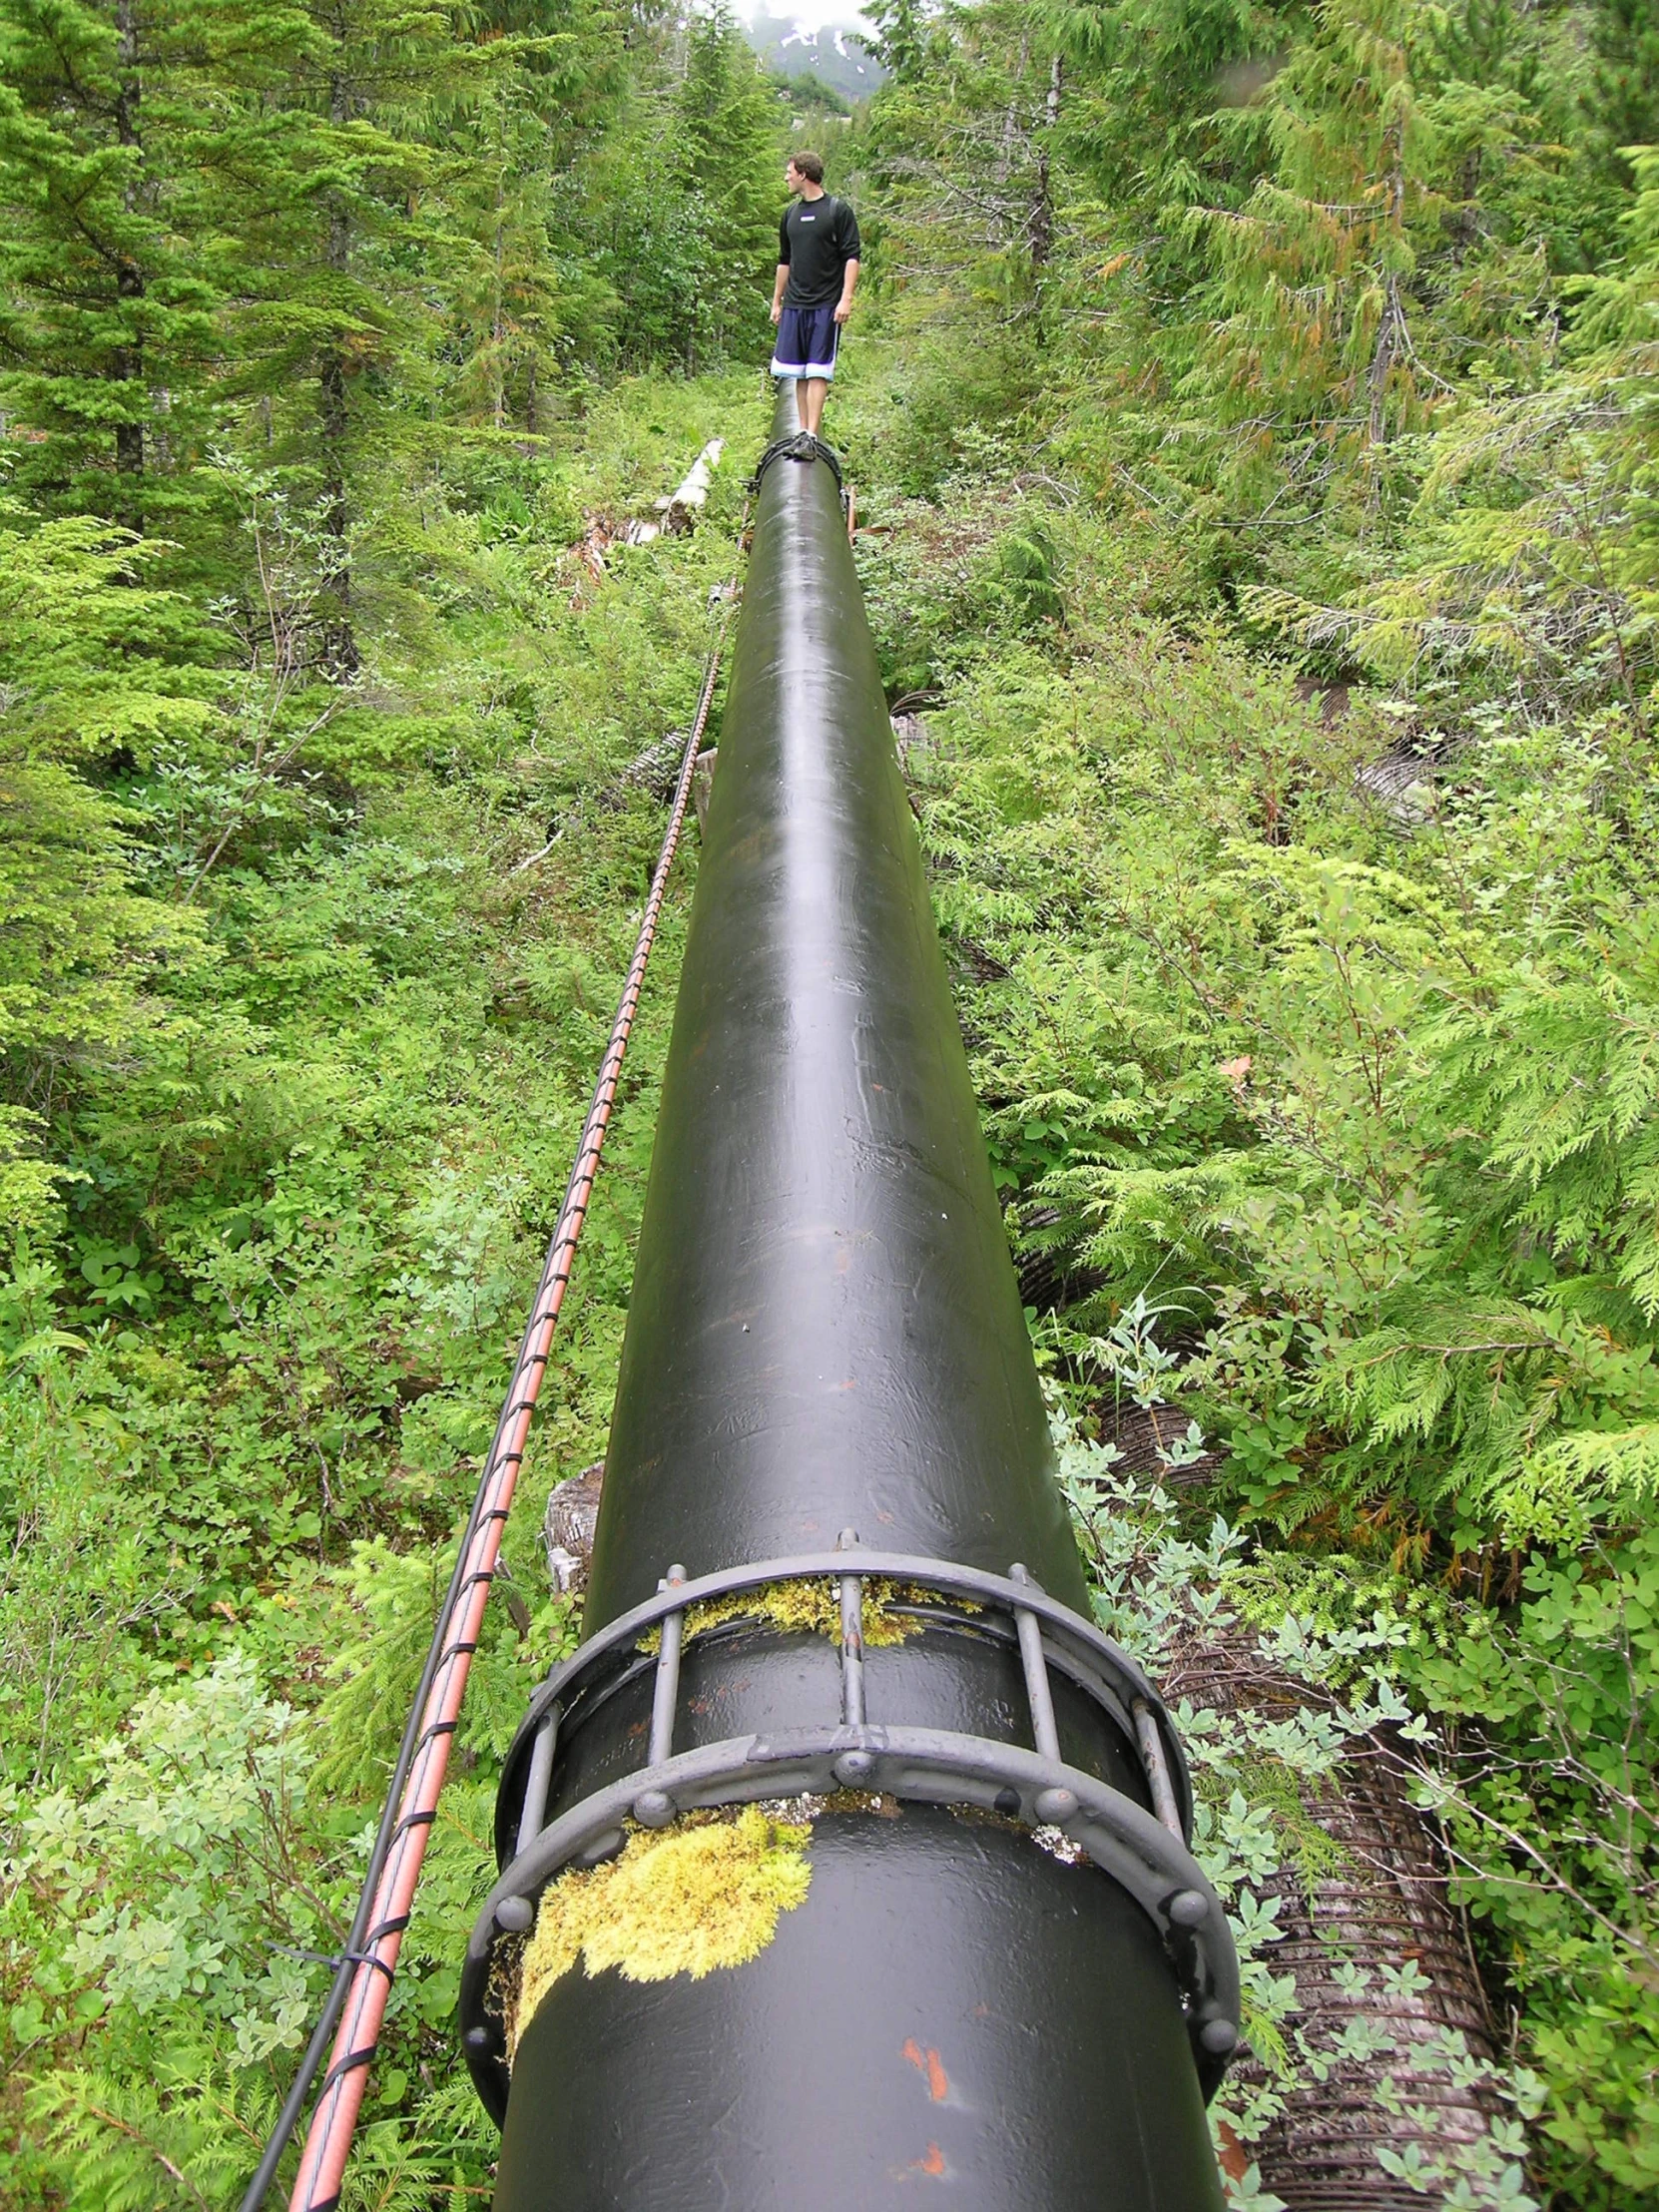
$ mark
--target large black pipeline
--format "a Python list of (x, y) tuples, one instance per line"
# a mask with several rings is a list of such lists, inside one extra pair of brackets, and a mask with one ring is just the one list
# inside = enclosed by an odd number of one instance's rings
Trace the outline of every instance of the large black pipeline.
[[(784, 456), (765, 470), (637, 1260), (581, 1651), (539, 1693), (508, 1763), (497, 1816), (502, 1875), (471, 1939), (461, 1998), (468, 2062), (504, 2129), (496, 2212), (854, 2212), (945, 2186), (972, 2212), (1203, 2212), (1222, 2203), (1203, 2105), (1237, 2036), (1238, 1976), (1218, 1902), (1183, 1846), (1191, 1799), (1178, 1745), (1151, 1686), (1096, 1630), (1053, 1467), (1048, 1429), (832, 471)], [(544, 1888), (756, 1799), (810, 1824), (810, 1887), (748, 1962), (647, 1980), (573, 1964), (515, 2020), (515, 1975)], [(779, 1593), (823, 1592), (832, 1632), (784, 1601)]]

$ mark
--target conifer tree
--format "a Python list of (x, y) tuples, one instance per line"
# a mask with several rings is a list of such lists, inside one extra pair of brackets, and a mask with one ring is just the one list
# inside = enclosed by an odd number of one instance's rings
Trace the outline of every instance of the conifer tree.
[(57, 511), (83, 511), (139, 529), (176, 509), (206, 428), (199, 404), (214, 352), (219, 294), (193, 229), (192, 189), (210, 152), (200, 142), (215, 77), (215, 51), (232, 27), (214, 6), (173, 0), (4, 0), (0, 15), (0, 360), (6, 408), (25, 426), (19, 487)]
[(243, 287), (234, 317), (245, 389), (261, 398), (274, 416), (276, 456), (309, 488), (328, 548), (329, 590), (314, 643), (318, 664), (348, 675), (359, 658), (352, 620), (353, 477), (376, 413), (382, 416), (427, 355), (444, 243), (441, 229), (425, 219), (422, 196), (434, 166), (420, 128), (428, 104), (452, 91), (473, 58), (451, 36), (447, 18), (438, 7), (383, 0), (310, 0), (304, 53), (284, 110), (282, 144), (267, 178), (264, 205), (241, 229)]
[(1590, 39), (1596, 65), (1585, 103), (1594, 139), (1605, 160), (1609, 155), (1624, 168), (1624, 149), (1659, 144), (1659, 13), (1645, 0), (1597, 0), (1590, 21)]
[[(433, 102), (425, 125), (437, 156), (435, 184), (455, 250), (449, 329), (442, 341), (461, 409), (468, 420), (537, 431), (544, 396), (564, 361), (593, 336), (591, 287), (576, 233), (582, 186), (571, 173), (589, 147), (606, 144), (615, 132), (629, 77), (620, 25), (604, 10), (576, 0), (555, 10), (496, 7), (482, 52), (488, 75), (461, 84), (455, 105)], [(655, 65), (649, 53), (634, 56), (635, 69)]]
[(923, 0), (876, 0), (865, 12), (866, 19), (875, 27), (874, 56), (897, 84), (907, 84), (920, 79), (925, 66), (928, 47), (928, 13)]
[(453, 316), (462, 410), (469, 419), (503, 432), (511, 422), (535, 433), (541, 394), (555, 371), (558, 328), (557, 274), (549, 237), (549, 177), (540, 160), (546, 135), (513, 75), (494, 82), (465, 134), (465, 153), (450, 163), (444, 187), (458, 248)]
[(689, 193), (700, 203), (712, 281), (701, 291), (696, 318), (688, 331), (687, 366), (694, 366), (699, 353), (719, 355), (744, 332), (760, 335), (767, 275), (776, 265), (776, 228), (782, 197), (777, 150), (775, 101), (725, 0), (693, 19), (689, 32), (685, 74), (673, 105), (679, 167)]

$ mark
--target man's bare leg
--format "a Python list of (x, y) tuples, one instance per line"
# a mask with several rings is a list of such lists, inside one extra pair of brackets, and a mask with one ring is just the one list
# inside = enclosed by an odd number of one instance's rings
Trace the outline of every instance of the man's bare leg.
[(803, 430), (814, 436), (819, 436), (829, 387), (828, 380), (820, 378), (808, 378), (798, 381), (798, 409)]

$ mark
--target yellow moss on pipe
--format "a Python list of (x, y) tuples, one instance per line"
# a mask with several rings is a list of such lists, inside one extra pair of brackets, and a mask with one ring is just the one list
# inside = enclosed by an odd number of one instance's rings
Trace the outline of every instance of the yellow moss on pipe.
[[(781, 1630), (823, 1635), (838, 1647), (841, 1635), (838, 1585), (830, 1578), (801, 1578), (772, 1583), (692, 1605), (685, 1614), (686, 1641), (739, 1618), (763, 1621)], [(871, 1578), (864, 1586), (863, 1639), (867, 1648), (899, 1645), (922, 1624), (892, 1609), (899, 1605), (936, 1602), (936, 1593), (883, 1578)], [(654, 1627), (640, 1636), (638, 1649), (649, 1654), (661, 1648), (661, 1627)], [(958, 1610), (977, 1613), (981, 1608), (969, 1601), (953, 1600)]]
[(734, 1814), (691, 1815), (666, 1832), (632, 1834), (619, 1858), (590, 1871), (567, 1871), (542, 1894), (535, 1929), (524, 1950), (518, 1998), (509, 2027), (509, 2057), (548, 1989), (580, 1960), (590, 1975), (613, 1965), (629, 1980), (656, 1982), (684, 1972), (698, 1979), (716, 1968), (738, 1966), (758, 1956), (773, 1939), (780, 1915), (803, 1904), (810, 1885), (809, 1828), (781, 1822), (756, 1805)]

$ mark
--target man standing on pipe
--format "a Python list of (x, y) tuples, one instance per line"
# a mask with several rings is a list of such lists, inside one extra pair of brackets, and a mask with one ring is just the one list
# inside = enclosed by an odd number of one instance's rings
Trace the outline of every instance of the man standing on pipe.
[(819, 437), (830, 381), (832, 377), (840, 329), (848, 319), (859, 271), (860, 241), (856, 217), (848, 204), (824, 191), (824, 163), (818, 154), (804, 151), (790, 157), (785, 173), (786, 184), (796, 196), (781, 220), (779, 259), (771, 313), (778, 332), (770, 371), (776, 378), (797, 380), (798, 410), (803, 433), (811, 439)]

